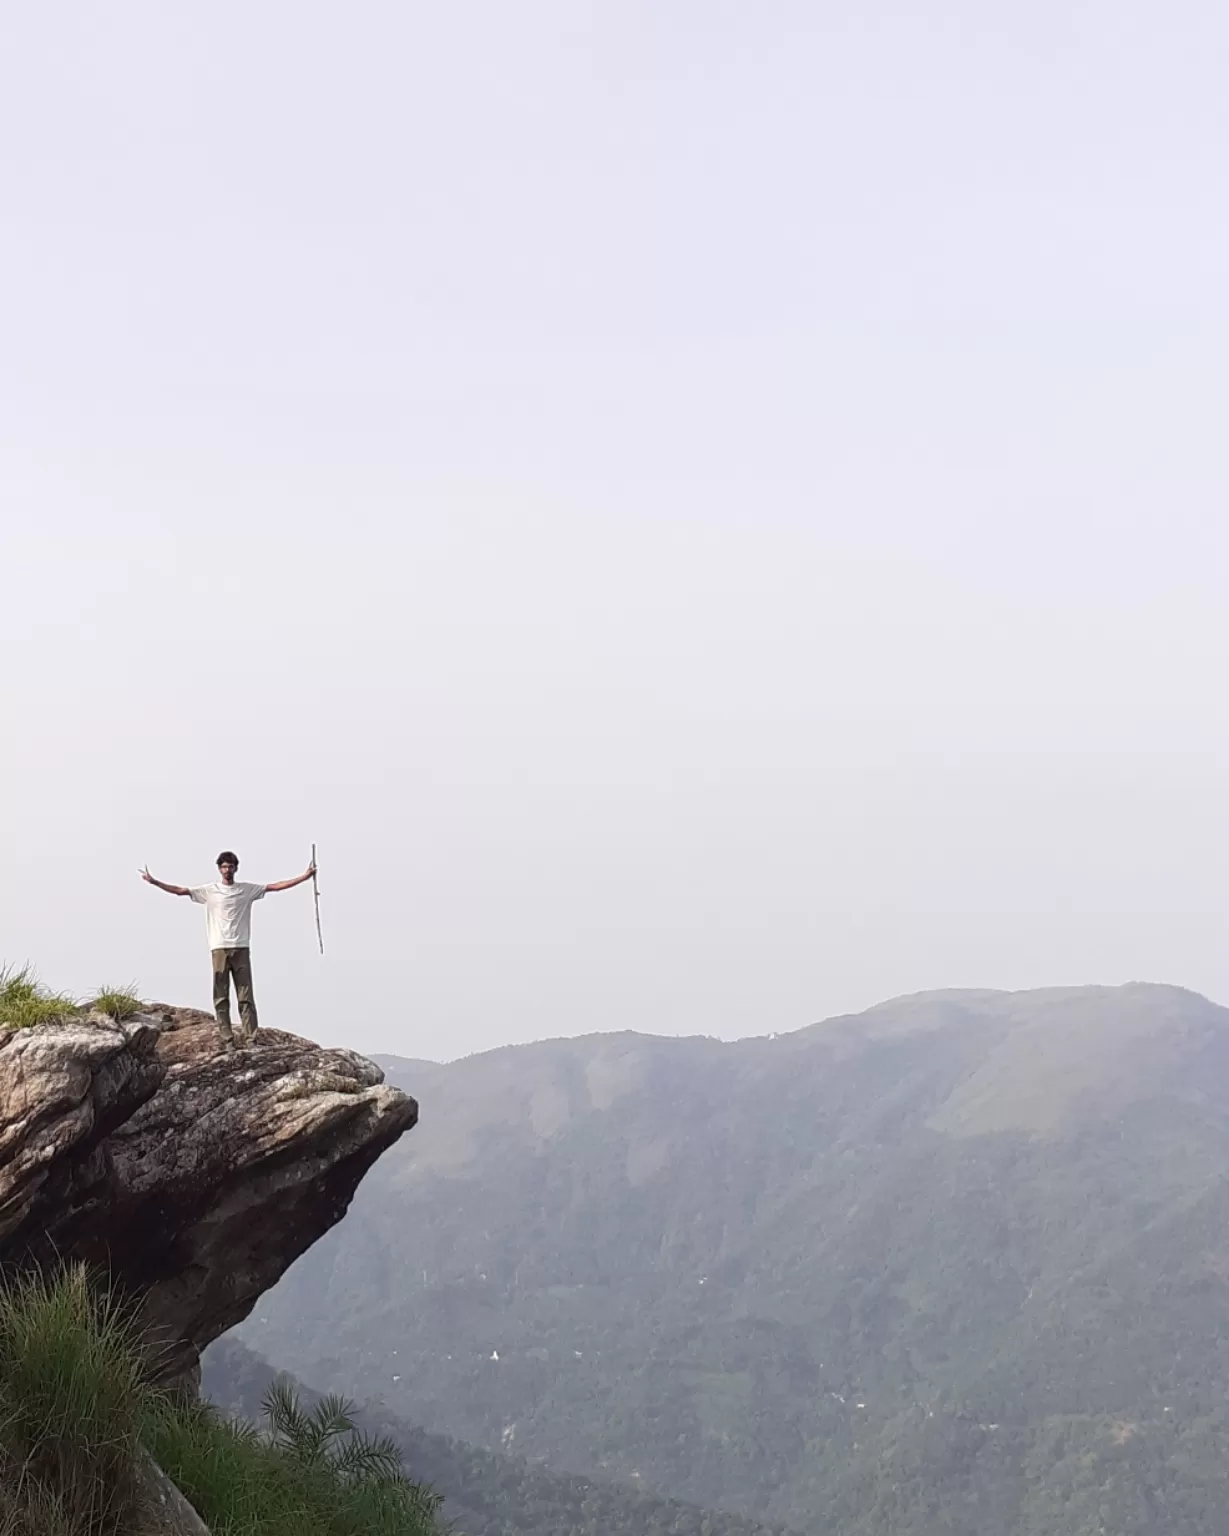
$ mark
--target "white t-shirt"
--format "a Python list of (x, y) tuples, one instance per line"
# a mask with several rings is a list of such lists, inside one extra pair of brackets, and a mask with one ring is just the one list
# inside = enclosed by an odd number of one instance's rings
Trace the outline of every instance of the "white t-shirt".
[(250, 916), (252, 903), (264, 897), (268, 888), (264, 885), (236, 881), (229, 885), (219, 881), (207, 885), (191, 888), (189, 892), (191, 900), (206, 905), (207, 929), (210, 949), (247, 948), (250, 944)]

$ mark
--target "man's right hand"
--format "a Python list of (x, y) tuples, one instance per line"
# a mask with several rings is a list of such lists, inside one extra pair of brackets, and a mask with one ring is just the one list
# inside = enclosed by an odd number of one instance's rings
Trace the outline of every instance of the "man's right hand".
[(180, 896), (187, 896), (191, 894), (189, 888), (174, 886), (161, 881), (151, 875), (147, 866), (139, 871), (143, 880), (168, 893)]

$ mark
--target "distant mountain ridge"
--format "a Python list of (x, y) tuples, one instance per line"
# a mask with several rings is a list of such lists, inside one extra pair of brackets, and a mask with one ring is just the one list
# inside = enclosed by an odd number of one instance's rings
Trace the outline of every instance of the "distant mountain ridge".
[(554, 1468), (632, 1478), (669, 1495), (837, 1536), (1003, 1533), (1007, 1536), (1176, 1535), (1229, 1532), (1229, 1331), (1229, 1012), (1180, 987), (1134, 986), (924, 994), (778, 1036), (735, 1042), (618, 1033), (505, 1048), (446, 1065), (382, 1063), (421, 1103), (420, 1128), (370, 1174), (344, 1226), (297, 1264), (242, 1331), (258, 1350), (320, 1385), (383, 1397), (397, 1413), (461, 1438), (541, 1456)]

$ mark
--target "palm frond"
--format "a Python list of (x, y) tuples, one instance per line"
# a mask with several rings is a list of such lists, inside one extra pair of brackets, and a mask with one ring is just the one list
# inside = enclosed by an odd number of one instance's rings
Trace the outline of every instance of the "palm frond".
[(334, 1452), (331, 1459), (338, 1473), (347, 1480), (393, 1481), (401, 1476), (401, 1452), (390, 1437), (371, 1437), (356, 1429)]

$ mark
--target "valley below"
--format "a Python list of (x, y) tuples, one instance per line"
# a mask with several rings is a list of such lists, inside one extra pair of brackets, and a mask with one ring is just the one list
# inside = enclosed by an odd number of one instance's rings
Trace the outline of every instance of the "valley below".
[(371, 1170), (345, 1220), (299, 1259), (237, 1332), (242, 1343), (315, 1387), (370, 1401), (421, 1429), (564, 1476), (590, 1477), (755, 1522), (832, 1536), (1135, 1536), (1212, 1536), (1229, 1528), (1229, 1012), (1179, 987), (1146, 986), (925, 994), (786, 1034), (736, 1042), (609, 1033), (500, 1049), (445, 1065), (378, 1057), (390, 1082), (415, 1095), (421, 1123)]

